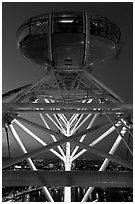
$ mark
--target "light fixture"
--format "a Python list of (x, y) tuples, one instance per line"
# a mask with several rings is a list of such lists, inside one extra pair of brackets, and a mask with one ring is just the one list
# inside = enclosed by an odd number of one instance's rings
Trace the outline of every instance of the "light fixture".
[(58, 22), (65, 23), (71, 23), (75, 20), (71, 19), (66, 19), (68, 20), (61, 20)]

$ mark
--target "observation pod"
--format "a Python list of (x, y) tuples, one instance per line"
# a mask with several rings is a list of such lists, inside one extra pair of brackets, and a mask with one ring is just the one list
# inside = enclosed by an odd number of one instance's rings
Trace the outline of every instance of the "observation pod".
[(85, 12), (54, 12), (33, 17), (26, 21), (24, 23), (18, 30), (17, 35), (20, 49), (25, 57), (43, 66), (51, 66), (58, 70), (76, 70), (81, 69), (84, 67), (88, 67), (94, 63), (107, 60), (113, 57), (117, 54), (118, 47), (118, 43), (120, 39), (120, 29), (105, 17), (95, 16), (89, 14)]
[[(105, 188), (125, 188), (129, 188), (132, 199), (133, 178), (132, 149), (133, 137), (132, 104), (127, 104), (113, 91), (97, 79), (90, 73), (94, 64), (103, 61), (108, 60), (116, 55), (119, 48), (120, 35), (120, 31), (114, 24), (104, 17), (93, 16), (85, 12), (54, 12), (33, 17), (24, 23), (17, 31), (18, 41), (19, 48), (25, 57), (50, 70), (41, 78), (32, 84), (28, 84), (9, 91), (3, 94), (3, 127), (5, 130), (9, 158), (2, 163), (3, 173), (3, 186), (29, 186), (28, 191), (23, 194), (31, 193), (31, 190), (37, 191), (37, 186), (41, 186), (45, 197), (46, 201), (53, 202), (58, 200), (54, 198), (54, 194), (48, 187), (57, 187), (62, 190), (59, 201), (70, 202), (74, 202), (78, 201), (85, 202), (97, 202), (102, 200), (102, 195), (97, 194), (98, 192), (97, 188), (103, 188), (105, 202), (110, 201), (105, 191)], [(43, 170), (37, 165), (33, 158), (47, 157), (46, 151), (48, 151), (60, 160), (59, 167), (53, 171)], [(78, 166), (76, 160), (85, 154), (86, 152), (91, 160), (95, 155), (95, 158), (100, 158), (101, 163), (93, 171), (89, 165), (78, 163)], [(16, 171), (6, 169), (25, 160), (32, 171), (22, 170)], [(15, 158), (11, 158), (13, 151), (16, 153), (16, 145), (14, 149), (12, 138), (20, 150), (20, 155), (15, 154)], [(114, 162), (117, 166), (114, 168), (110, 167), (110, 162)], [(18, 199), (19, 195), (14, 195), (14, 200)], [(122, 171), (116, 171), (116, 168), (122, 168)], [(81, 188), (84, 188), (81, 196)], [(10, 144), (12, 145), (12, 149), (10, 151)], [(125, 150), (119, 153), (122, 148)], [(95, 197), (95, 191), (97, 196)]]

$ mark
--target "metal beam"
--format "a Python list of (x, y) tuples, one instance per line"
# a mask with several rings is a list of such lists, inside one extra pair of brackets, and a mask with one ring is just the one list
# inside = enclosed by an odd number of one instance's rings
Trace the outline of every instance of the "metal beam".
[(2, 95), (2, 100), (4, 100), (13, 95), (16, 94), (21, 91), (29, 87), (30, 86), (32, 85), (30, 84), (24, 86), (14, 89), (13, 89), (3, 94)]
[[(37, 128), (49, 134), (51, 134), (57, 137), (58, 138), (65, 138), (65, 136), (52, 130), (46, 128), (40, 125), (28, 120), (21, 117), (16, 116), (14, 117), (20, 121), (24, 122)], [(84, 135), (92, 132), (106, 126), (110, 125), (110, 122), (106, 122), (104, 123), (103, 123), (99, 125), (97, 125), (93, 127), (86, 130), (80, 132), (72, 136), (71, 138), (77, 138)], [(114, 123), (116, 122), (115, 120)]]
[(76, 145), (81, 147), (83, 149), (88, 149), (86, 150), (95, 155), (98, 155), (100, 157), (110, 159), (112, 161), (122, 165), (123, 166), (130, 169), (133, 169), (133, 164), (130, 162), (124, 159), (119, 158), (118, 156), (114, 156), (110, 154), (103, 152), (102, 151), (98, 149), (87, 145), (76, 140), (73, 140), (73, 136), (72, 135), (72, 140), (69, 136), (69, 141)]
[[(57, 110), (40, 109), (36, 110), (38, 109), (11, 109), (12, 112), (18, 112), (22, 113), (27, 112), (31, 113), (32, 112), (36, 112), (40, 113), (44, 112), (46, 114), (100, 114), (104, 115), (105, 113), (100, 110), (96, 109), (96, 110), (89, 109), (85, 110), (75, 110), (77, 109), (71, 110), (72, 109), (64, 110), (65, 109), (61, 110), (63, 109)], [(123, 114), (126, 112), (123, 110), (106, 110), (106, 113), (109, 114)]]
[(124, 103), (124, 101), (113, 91), (109, 88), (103, 84), (97, 79), (93, 76), (91, 75), (87, 69), (85, 69), (83, 73), (84, 76), (89, 80), (99, 89), (105, 91), (110, 94), (116, 99), (118, 99), (116, 100), (122, 103)]
[(133, 109), (133, 105), (131, 104), (113, 103), (81, 103), (3, 103), (3, 107), (10, 109), (28, 109), (37, 109), (35, 108), (42, 109), (58, 108), (67, 109), (80, 109), (84, 108), (89, 109), (107, 109), (118, 110), (118, 111), (122, 109), (127, 110), (131, 110)]
[[(64, 160), (65, 155), (63, 149), (62, 150), (61, 146), (56, 147), (58, 148), (62, 156), (62, 158), (60, 159)], [(50, 129), (45, 119), (41, 113), (40, 116), (42, 120), (46, 127), (46, 128)], [(54, 135), (51, 135), (52, 138), (55, 143), (57, 140)]]
[[(115, 126), (114, 128), (113, 126), (104, 133), (97, 138), (92, 142), (88, 145), (92, 147), (94, 146), (108, 136), (111, 132), (115, 130)], [(71, 159), (75, 160), (80, 156), (86, 152), (88, 150), (84, 149), (79, 152), (74, 156), (74, 153), (72, 156), (73, 158)], [(118, 125), (117, 123), (116, 125)], [(84, 136), (86, 136), (85, 134)], [(82, 142), (81, 140), (80, 142)]]
[(17, 157), (12, 159), (6, 160), (8, 161), (3, 162), (2, 167), (3, 169), (8, 167), (14, 164), (24, 160), (30, 157), (33, 157), (45, 152), (46, 151), (47, 151), (64, 143), (67, 142), (68, 138), (64, 139), (62, 139), (56, 142), (49, 144), (48, 145), (43, 147), (30, 152)]
[(116, 125), (117, 124), (114, 124), (112, 120), (106, 112), (104, 111), (105, 112), (107, 117), (112, 124), (115, 128), (115, 129), (120, 136), (121, 136), (123, 142), (127, 148), (130, 152), (133, 157), (133, 152), (125, 140), (122, 136), (122, 135), (119, 131)]
[[(41, 144), (41, 145), (45, 146), (48, 144), (46, 143), (42, 140), (39, 138), (41, 137), (39, 137), (31, 131), (18, 121), (15, 119), (14, 122), (15, 124), (21, 128), (23, 129), (21, 130), (23, 130), (29, 135)], [(63, 160), (63, 158), (56, 150), (52, 149), (50, 149), (50, 151), (62, 160)]]
[[(87, 128), (87, 129), (91, 128), (96, 119), (98, 115), (94, 115)], [(76, 153), (79, 148), (79, 146), (76, 146), (71, 155), (71, 156), (73, 160)], [(87, 134), (83, 135), (79, 141), (82, 142), (83, 142), (84, 138), (85, 140), (86, 135)], [(85, 149), (84, 152), (86, 151)], [(88, 114), (88, 116), (89, 116), (89, 115)]]
[[(132, 187), (133, 185), (133, 174), (132, 172), (128, 172), (108, 171), (103, 172), (93, 171), (89, 172), (89, 171), (42, 171), (26, 171), (28, 170), (18, 171), (4, 170), (2, 173), (2, 185), (5, 186), (42, 186), (44, 185), (49, 187), (53, 186), (62, 186), (60, 187), (67, 186), (71, 186), (75, 187), (76, 186), (87, 187), (91, 186), (98, 187)], [(42, 177), (42, 182), (38, 179)]]
[[(107, 123), (103, 123), (105, 124), (98, 125), (87, 130), (85, 130), (79, 133), (69, 137), (65, 137), (65, 136), (55, 132), (56, 131), (51, 131), (45, 128), (42, 128), (45, 130), (50, 132), (47, 132), (51, 134), (55, 135), (54, 134), (61, 138), (65, 138), (66, 139), (62, 139), (57, 142), (52, 143), (42, 148), (35, 150), (31, 152), (18, 157), (12, 160), (12, 159), (6, 162), (4, 162), (3, 167), (6, 168), (6, 167), (18, 162), (21, 160), (27, 159), (28, 157), (32, 157), (42, 153), (46, 151), (59, 145), (69, 141), (70, 142), (76, 145), (81, 147), (82, 149), (86, 149), (91, 152), (91, 153), (99, 156), (103, 158), (107, 158), (126, 167), (131, 169), (133, 168), (132, 163), (129, 162), (125, 160), (118, 158), (120, 157), (113, 156), (109, 154), (103, 152), (95, 148), (91, 147), (76, 140), (73, 139), (76, 139), (78, 137), (88, 133), (93, 132), (93, 131), (105, 126), (109, 124)], [(39, 126), (39, 125), (29, 121), (25, 119), (21, 120), (24, 122), (28, 121), (26, 122), (29, 124), (36, 124), (33, 126)], [(16, 118), (20, 119), (19, 117)], [(52, 133), (53, 132), (55, 133)]]
[[(16, 131), (13, 126), (14, 125), (9, 125), (9, 128), (11, 132), (13, 135), (13, 136), (20, 147), (23, 153), (27, 153), (27, 151), (23, 143), (19, 137)], [(53, 202), (54, 201), (51, 195), (46, 186), (42, 185), (43, 187), (43, 192), (45, 193), (46, 197), (49, 202)], [(31, 170), (36, 171), (37, 171), (37, 169), (33, 162), (31, 158), (29, 158), (28, 157), (27, 162), (29, 165), (31, 169)], [(38, 178), (42, 184), (42, 180), (41, 177), (38, 177)]]
[(31, 93), (31, 92), (36, 90), (37, 88), (38, 87), (49, 80), (52, 73), (51, 71), (48, 73), (43, 77), (35, 83), (30, 86), (27, 88), (22, 92), (15, 97), (11, 102), (12, 103), (17, 102), (21, 102), (27, 95), (27, 94)]
[[(116, 140), (111, 148), (109, 152), (110, 154), (114, 155), (114, 154), (119, 146), (120, 143), (122, 139), (120, 135), (119, 134)], [(95, 187), (89, 187), (87, 190), (87, 191), (83, 198), (81, 202), (87, 202), (88, 199), (91, 193), (93, 192), (94, 188)], [(109, 159), (105, 159), (100, 168), (99, 171), (104, 171), (108, 165), (110, 161)], [(126, 132), (126, 130), (124, 126), (121, 131), (122, 133), (123, 131), (123, 138)]]
[(133, 169), (133, 164), (126, 160), (118, 158), (120, 157), (114, 156), (110, 154), (105, 153), (95, 148), (89, 146), (85, 144), (81, 143), (76, 140), (73, 140), (80, 134), (77, 134), (70, 137), (68, 137), (62, 136), (66, 139), (62, 139), (57, 142), (52, 143), (44, 147), (33, 151), (25, 154), (14, 159), (10, 159), (10, 160), (4, 162), (3, 164), (3, 168), (5, 168), (14, 164), (30, 157), (32, 157), (40, 154), (46, 151), (59, 145), (69, 141), (70, 142), (76, 145), (82, 147), (80, 148), (86, 149), (93, 154), (97, 155), (103, 158), (108, 158), (108, 159), (124, 166), (128, 168)]

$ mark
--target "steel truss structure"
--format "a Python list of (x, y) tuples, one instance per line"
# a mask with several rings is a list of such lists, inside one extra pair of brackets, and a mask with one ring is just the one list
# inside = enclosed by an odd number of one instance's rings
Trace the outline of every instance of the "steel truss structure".
[[(71, 202), (71, 187), (76, 186), (83, 186), (88, 187), (87, 191), (83, 197), (82, 202), (86, 202), (95, 187), (132, 187), (132, 162), (117, 156), (117, 151), (120, 147), (120, 143), (124, 144), (128, 151), (132, 156), (132, 145), (127, 142), (127, 138), (130, 134), (132, 140), (132, 104), (125, 104), (119, 96), (99, 81), (85, 68), (75, 73), (71, 71), (69, 75), (65, 71), (64, 80), (59, 70), (52, 69), (40, 80), (35, 83), (10, 91), (3, 95), (3, 127), (7, 136), (8, 145), (9, 151), (9, 130), (23, 154), (15, 158), (11, 158), (3, 163), (3, 185), (10, 186), (41, 185), (48, 201), (55, 202), (47, 187), (50, 186), (64, 186), (64, 202)], [(46, 152), (50, 151), (63, 162), (65, 171), (59, 172), (48, 172), (44, 171), (40, 172), (33, 163), (32, 158)], [(99, 171), (91, 172), (76, 172), (72, 170), (72, 163), (86, 152), (96, 155), (104, 159)], [(21, 171), (17, 172), (4, 169), (14, 164), (26, 159), (32, 171)], [(129, 172), (109, 172), (105, 170), (110, 160), (129, 169)], [(107, 152), (95, 146), (108, 138), (114, 138), (110, 150)], [(41, 145), (34, 149), (29, 150), (28, 145), (24, 143), (22, 135), (27, 136), (29, 141), (35, 141)], [(72, 82), (72, 86), (70, 90), (67, 88), (68, 81)]]

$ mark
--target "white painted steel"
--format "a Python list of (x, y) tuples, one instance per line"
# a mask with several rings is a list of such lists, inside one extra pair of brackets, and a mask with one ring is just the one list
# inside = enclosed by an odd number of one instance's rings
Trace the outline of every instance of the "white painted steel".
[[(27, 151), (24, 145), (20, 139), (16, 131), (13, 126), (14, 125), (9, 125), (9, 128), (13, 136), (20, 147), (24, 154), (28, 152)], [(47, 188), (47, 187), (44, 186), (43, 189), (44, 194), (45, 192), (46, 197), (49, 202), (54, 202), (53, 198), (52, 197)], [(30, 159), (32, 158), (28, 158), (27, 161), (31, 169), (35, 171), (37, 170), (32, 160)]]
[[(109, 152), (109, 153), (113, 155), (113, 153), (114, 155), (122, 139), (120, 135), (118, 135), (118, 136)], [(87, 202), (88, 199), (91, 193), (93, 192), (94, 188), (95, 187), (89, 187), (81, 202)], [(109, 159), (105, 159), (99, 170), (100, 171), (104, 171), (109, 163), (111, 161)], [(124, 126), (121, 131), (123, 138), (126, 132), (126, 128)]]
[[(22, 124), (17, 120), (15, 118), (14, 123), (20, 127), (21, 128), (32, 137), (42, 145), (45, 146), (48, 144), (46, 143), (42, 140), (36, 135)], [(50, 151), (60, 158), (62, 161), (63, 159), (63, 158), (56, 150), (52, 149), (50, 149)]]

